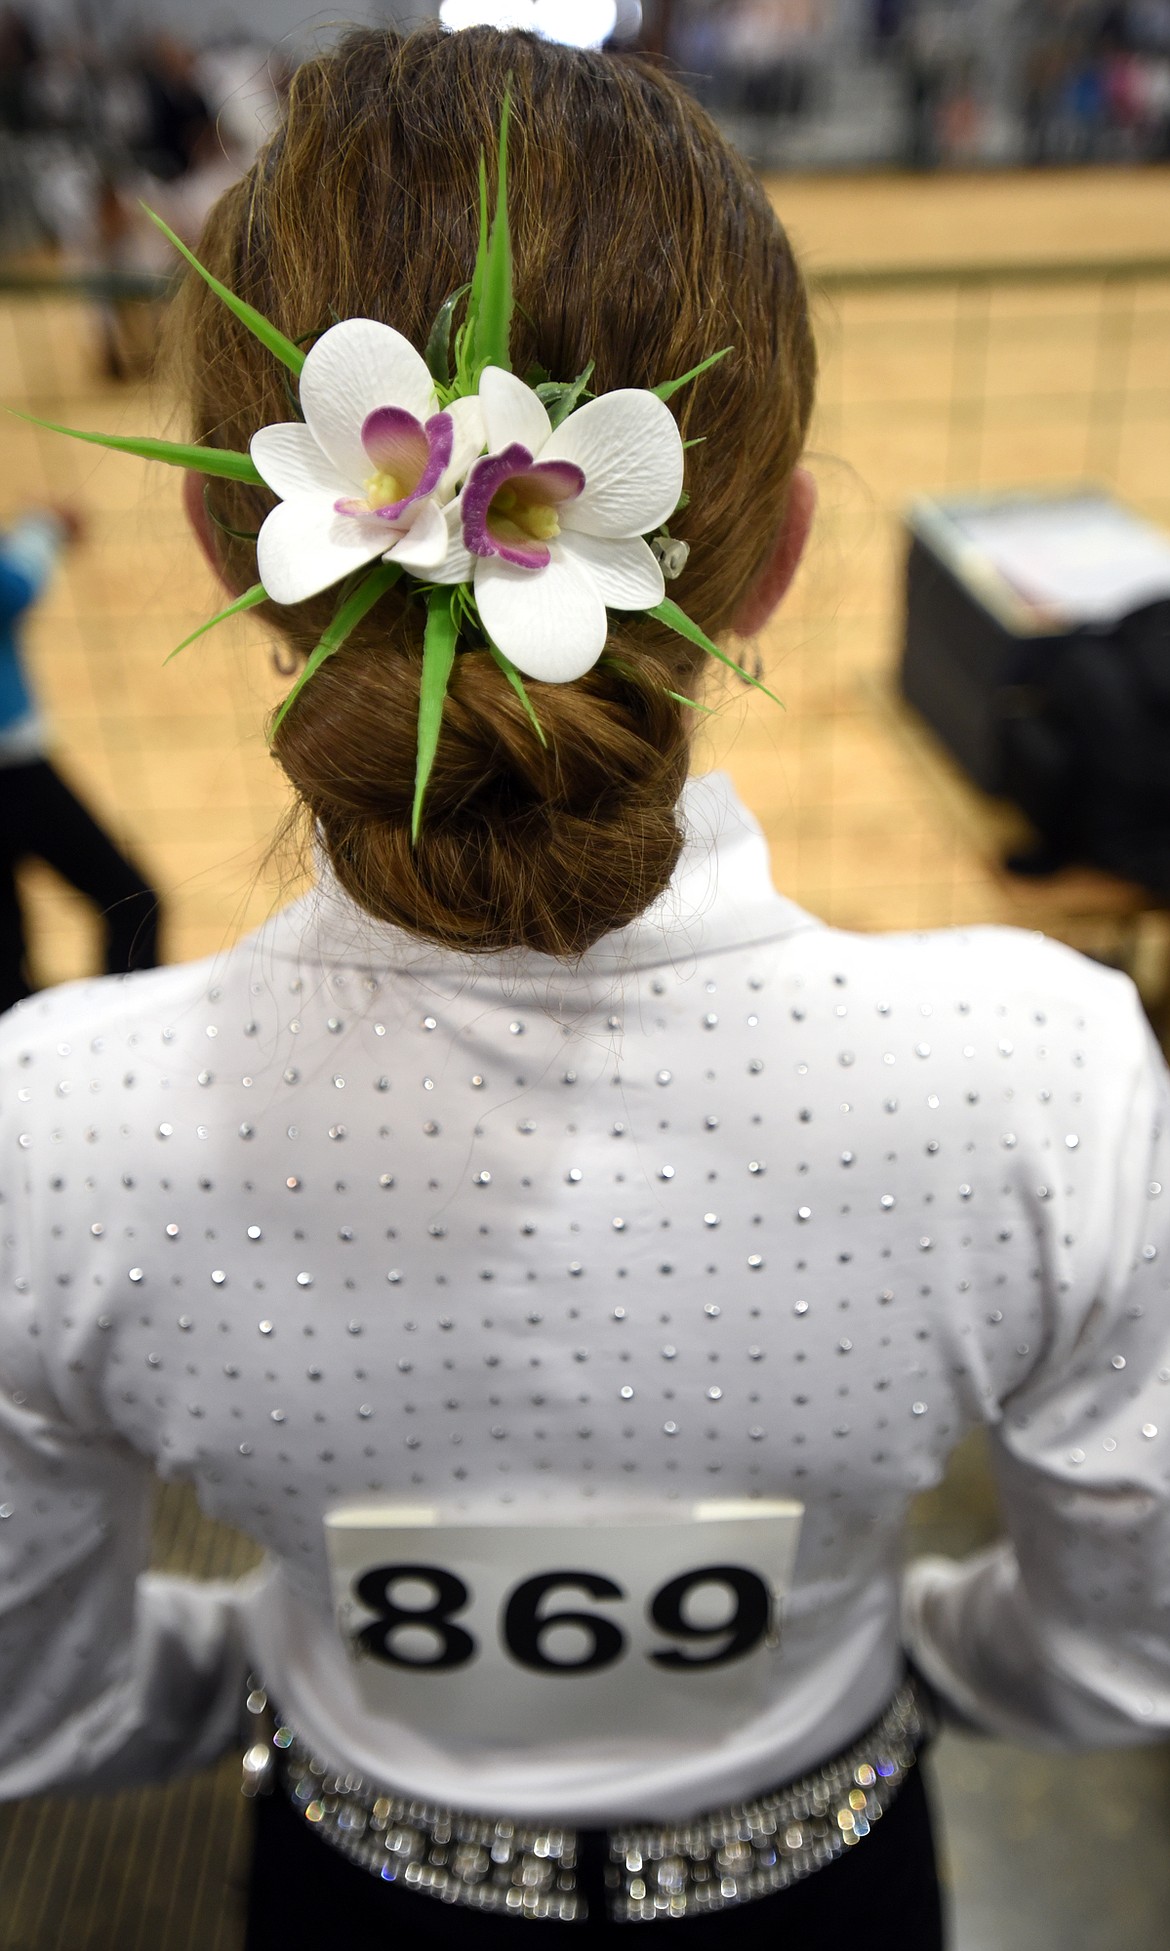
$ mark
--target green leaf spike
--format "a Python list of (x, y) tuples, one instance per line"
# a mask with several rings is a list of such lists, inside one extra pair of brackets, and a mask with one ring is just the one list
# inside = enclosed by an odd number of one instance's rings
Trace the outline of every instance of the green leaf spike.
[(733, 348), (724, 347), (707, 358), (683, 375), (673, 380), (662, 382), (650, 390), (658, 397), (665, 401), (670, 399), (674, 393), (700, 376), (724, 358)]
[(184, 649), (214, 627), (234, 616), (246, 612), (269, 599), (262, 584), (256, 583), (225, 608), (202, 624), (172, 650), (164, 661), (166, 665)]
[(765, 686), (722, 650), (671, 599), (666, 598), (663, 602), (644, 613), (665, 625), (721, 662), (742, 680), (761, 691), (783, 710), (783, 702)]
[(379, 564), (364, 576), (358, 586), (341, 604), (328, 628), (312, 652), (294, 684), (275, 714), (269, 732), (270, 743), (288, 711), (304, 687), (325, 661), (339, 649), (384, 593), (397, 582), (403, 571), (398, 564)]
[(8, 409), (19, 417), (44, 429), (117, 451), (127, 452), (149, 461), (157, 461), (256, 486), (265, 486), (264, 481), (248, 454), (231, 450), (169, 441), (148, 437), (111, 435), (63, 426), (14, 409)]
[(453, 316), (458, 303), (470, 291), (470, 284), (464, 283), (447, 298), (436, 316), (429, 335), (424, 355), (429, 372), (437, 385), (450, 386), (452, 378), (450, 358)]
[(299, 376), (307, 356), (301, 349), (251, 305), (234, 294), (206, 268), (159, 215), (143, 204), (145, 213), (178, 252), (249, 331), (295, 375)]
[(483, 274), (472, 338), (473, 360), (476, 376), (488, 364), (510, 370), (510, 339), (513, 305), (513, 262), (507, 203), (507, 145), (511, 111), (511, 92), (507, 88), (502, 106), (497, 155), (496, 206), (483, 263)]
[(547, 749), (548, 740), (535, 711), (520, 673), (502, 651), (489, 640), (488, 645), (490, 654), (519, 699), (532, 725), (541, 746)]
[(436, 752), (448, 682), (453, 664), (459, 631), (454, 587), (431, 588), (427, 595), (427, 620), (425, 625), (419, 708), (416, 774), (411, 827), (411, 845), (417, 845), (424, 799)]

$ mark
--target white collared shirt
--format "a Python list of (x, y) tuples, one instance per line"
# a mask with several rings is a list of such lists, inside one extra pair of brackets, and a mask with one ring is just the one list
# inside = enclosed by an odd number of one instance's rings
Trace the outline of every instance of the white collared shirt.
[[(329, 882), (215, 961), (65, 987), (23, 1004), (0, 1025), (4, 1097), (0, 1134), (0, 1793), (135, 1780), (215, 1755), (231, 1738), (248, 1661), (323, 1758), (436, 1803), (570, 1822), (684, 1816), (790, 1779), (836, 1752), (878, 1714), (896, 1683), (905, 1647), (960, 1713), (1002, 1735), (1077, 1745), (1155, 1738), (1170, 1729), (1170, 1508), (1166, 1479), (1170, 1373), (1166, 1073), (1127, 981), (1047, 941), (1000, 929), (870, 938), (825, 928), (771, 890), (763, 838), (718, 775), (687, 789), (688, 848), (667, 897), (573, 966), (530, 955), (458, 957), (371, 922)], [(328, 1510), (366, 1494), (474, 1519), (662, 1509), (713, 1498), (780, 1497), (805, 1506), (798, 1559), (766, 1705), (715, 1743), (604, 1732), (568, 1745), (527, 1724), (504, 1742), (458, 1741), (363, 1709), (335, 1618), (322, 1534)], [(901, 1564), (903, 1516), (962, 1435), (980, 1423), (992, 1432), (1008, 1539), (973, 1561)], [(263, 1544), (267, 1565), (239, 1588), (145, 1574), (152, 1473), (193, 1482), (204, 1509)]]

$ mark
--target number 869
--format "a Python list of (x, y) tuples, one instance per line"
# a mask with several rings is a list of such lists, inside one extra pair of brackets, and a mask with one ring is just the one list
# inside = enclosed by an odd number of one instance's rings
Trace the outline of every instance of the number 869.
[[(372, 1568), (356, 1579), (352, 1591), (375, 1616), (352, 1636), (355, 1651), (387, 1664), (416, 1671), (443, 1671), (462, 1666), (477, 1658), (479, 1643), (456, 1618), (472, 1601), (468, 1585), (445, 1566), (421, 1563), (397, 1563)], [(739, 1565), (713, 1564), (682, 1573), (659, 1586), (647, 1603), (648, 1620), (665, 1637), (687, 1643), (682, 1647), (660, 1647), (645, 1655), (663, 1669), (706, 1670), (742, 1658), (768, 1636), (772, 1612), (770, 1590), (760, 1574)], [(618, 1661), (627, 1650), (627, 1635), (614, 1618), (593, 1611), (542, 1609), (551, 1594), (564, 1587), (595, 1600), (623, 1601), (628, 1595), (612, 1578), (586, 1570), (557, 1570), (525, 1578), (509, 1592), (500, 1610), (499, 1635), (503, 1650), (515, 1663), (541, 1673), (578, 1674), (598, 1671)], [(727, 1616), (715, 1624), (696, 1624), (684, 1616), (685, 1601), (701, 1587), (723, 1586), (732, 1600)], [(544, 1642), (554, 1628), (576, 1628), (586, 1643), (579, 1657), (554, 1658)], [(434, 1593), (431, 1604), (411, 1608), (395, 1600), (395, 1589), (408, 1582), (422, 1583)], [(409, 1646), (400, 1642), (405, 1630), (412, 1629)], [(424, 1651), (416, 1650), (419, 1631), (424, 1635)]]

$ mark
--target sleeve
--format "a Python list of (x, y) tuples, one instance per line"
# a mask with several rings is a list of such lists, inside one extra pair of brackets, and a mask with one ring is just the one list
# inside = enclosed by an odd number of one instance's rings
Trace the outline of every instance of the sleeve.
[(11, 1266), (12, 1239), (6, 1237), (0, 1301), (0, 1799), (60, 1788), (118, 1788), (210, 1762), (230, 1744), (237, 1730), (246, 1666), (244, 1615), (254, 1581), (202, 1583), (147, 1572), (153, 1475), (150, 1463), (119, 1438), (70, 1415), (48, 1383), (40, 1357), (44, 1325), (28, 1280)]
[(60, 549), (63, 534), (62, 525), (54, 514), (46, 512), (28, 516), (17, 523), (0, 539), (0, 624), (10, 623), (32, 604), (49, 578)]
[[(1111, 1746), (1165, 1738), (1170, 1725), (1170, 1094), (1165, 1062), (1142, 1022), (1115, 1095), (1106, 1154), (1117, 1162), (1109, 1183), (1077, 1189), (1094, 1207), (1094, 1277), (1071, 1308), (1067, 1296), (1077, 1288), (1072, 1259), (1055, 1254), (1052, 1269), (1054, 1327), (1039, 1367), (1002, 1405), (990, 1438), (1006, 1537), (963, 1562), (929, 1557), (910, 1564), (904, 1583), (904, 1638), (910, 1656), (948, 1708), (969, 1724), (1002, 1738), (1051, 1747)], [(1057, 1245), (1073, 1249), (1071, 1232)]]

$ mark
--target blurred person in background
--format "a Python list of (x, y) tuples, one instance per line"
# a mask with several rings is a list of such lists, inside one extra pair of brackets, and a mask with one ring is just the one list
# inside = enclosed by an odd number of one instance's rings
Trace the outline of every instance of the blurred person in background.
[(68, 509), (38, 509), (23, 516), (0, 536), (0, 1010), (6, 1010), (35, 987), (15, 870), (25, 858), (39, 858), (94, 904), (102, 915), (105, 932), (101, 968), (110, 974), (153, 968), (158, 961), (159, 902), (157, 893), (100, 826), (57, 771), (47, 754), (47, 731), (27, 678), (20, 642), (21, 620), (46, 586), (63, 545), (80, 537), (80, 518)]

